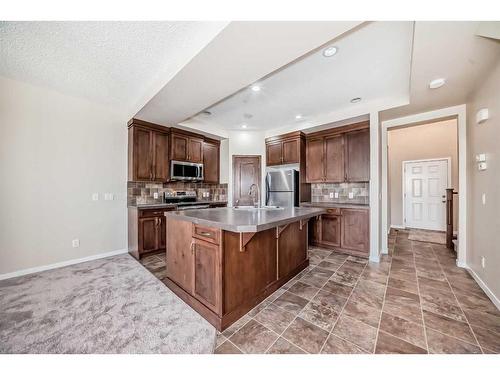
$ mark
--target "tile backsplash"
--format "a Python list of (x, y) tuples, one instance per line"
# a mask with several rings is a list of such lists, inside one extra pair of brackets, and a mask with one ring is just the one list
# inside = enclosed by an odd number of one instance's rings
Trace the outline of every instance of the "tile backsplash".
[[(163, 203), (163, 193), (167, 191), (173, 191), (177, 190), (188, 191), (197, 191), (197, 199), (201, 201), (227, 201), (227, 184), (186, 183), (180, 182), (165, 183), (133, 182), (128, 181), (127, 184), (127, 202), (128, 206), (135, 206), (141, 204), (146, 204)], [(155, 193), (158, 193), (158, 198), (154, 198)]]
[[(320, 184), (311, 184), (311, 202), (329, 202), (344, 203), (365, 204), (369, 204), (369, 183), (324, 183)], [(352, 193), (352, 198), (349, 200), (349, 193)], [(339, 197), (335, 198), (335, 193), (337, 193)], [(330, 194), (332, 194), (333, 198), (330, 198)]]

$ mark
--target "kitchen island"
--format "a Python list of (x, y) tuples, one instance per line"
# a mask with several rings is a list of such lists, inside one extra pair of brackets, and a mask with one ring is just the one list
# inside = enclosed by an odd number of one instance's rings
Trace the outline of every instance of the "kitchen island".
[(177, 212), (166, 212), (166, 285), (221, 332), (309, 265), (307, 253), (308, 241), (308, 220), (326, 212), (321, 208), (277, 208), (218, 208)]

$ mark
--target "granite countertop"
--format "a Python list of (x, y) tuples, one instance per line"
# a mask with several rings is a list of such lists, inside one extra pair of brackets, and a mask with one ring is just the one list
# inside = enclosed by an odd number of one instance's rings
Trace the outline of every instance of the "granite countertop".
[(210, 209), (166, 212), (165, 216), (198, 224), (210, 227), (214, 227), (233, 232), (257, 232), (292, 223), (302, 219), (306, 219), (323, 214), (325, 210), (321, 208), (292, 207), (294, 208), (288, 208), (269, 210), (254, 210), (227, 208), (214, 208)]
[(310, 207), (331, 208), (352, 208), (369, 209), (369, 205), (367, 204), (346, 203), (326, 202), (302, 202), (300, 203), (301, 207)]
[[(176, 208), (178, 204), (176, 203), (153, 203), (149, 204), (140, 204), (133, 206), (128, 206), (129, 208), (144, 209), (165, 208), (170, 208), (168, 207)], [(229, 202), (225, 201), (197, 201), (195, 202), (190, 202), (194, 205), (203, 204), (226, 204)]]

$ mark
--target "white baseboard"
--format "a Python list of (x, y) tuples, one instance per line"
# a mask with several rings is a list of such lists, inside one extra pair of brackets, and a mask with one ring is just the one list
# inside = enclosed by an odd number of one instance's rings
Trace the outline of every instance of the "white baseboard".
[(485, 293), (490, 299), (497, 308), (499, 311), (500, 309), (500, 302), (499, 298), (495, 295), (483, 281), (471, 268), (467, 267), (466, 268), (471, 275)]
[(405, 229), (407, 228), (403, 225), (399, 225), (391, 224), (391, 226), (390, 227), (394, 229)]
[(369, 259), (370, 263), (371, 262), (379, 263), (380, 261), (380, 257), (378, 256), (370, 256)]
[(16, 277), (34, 273), (49, 270), (63, 267), (76, 264), (99, 259), (108, 257), (127, 253), (128, 252), (127, 248), (113, 251), (94, 255), (82, 258), (73, 259), (66, 261), (51, 264), (42, 266), (25, 269), (9, 273), (4, 274), (0, 274), (0, 280), (2, 280)]

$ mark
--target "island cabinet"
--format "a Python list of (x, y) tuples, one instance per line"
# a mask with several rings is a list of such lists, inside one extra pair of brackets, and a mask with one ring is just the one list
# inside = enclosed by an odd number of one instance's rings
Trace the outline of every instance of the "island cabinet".
[(365, 122), (342, 127), (335, 128), (315, 133), (308, 134), (306, 141), (306, 183), (330, 183), (353, 182), (368, 182), (370, 162), (369, 123)]
[(331, 248), (341, 252), (363, 257), (369, 257), (369, 208), (329, 208), (326, 213), (311, 220), (309, 229), (310, 233), (310, 242), (314, 245), (322, 247)]
[(181, 131), (180, 129), (176, 129), (172, 128), (171, 136), (170, 153), (170, 159), (178, 161), (186, 161), (196, 163), (203, 163), (203, 151), (204, 139), (190, 133)]
[(169, 128), (139, 120), (133, 118), (128, 125), (128, 181), (143, 181), (164, 182), (168, 181), (169, 175)]
[(234, 232), (178, 219), (174, 216), (167, 215), (166, 285), (220, 331), (226, 328), (241, 317), (303, 269), (308, 266), (307, 249), (307, 219), (256, 232)]

